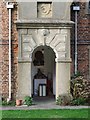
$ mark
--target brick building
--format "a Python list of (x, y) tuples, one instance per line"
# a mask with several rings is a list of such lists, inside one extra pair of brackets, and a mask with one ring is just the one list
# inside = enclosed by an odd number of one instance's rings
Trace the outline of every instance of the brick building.
[[(22, 98), (26, 95), (30, 95), (35, 94), (34, 90), (31, 86), (34, 86), (34, 84), (30, 84), (30, 87), (28, 84), (30, 83), (27, 81), (25, 82), (26, 79), (28, 79), (29, 75), (34, 76), (30, 79), (34, 79), (37, 74), (37, 68), (41, 69), (41, 74), (44, 73), (46, 79), (54, 79), (56, 75), (56, 83), (54, 80), (52, 85), (53, 87), (53, 93), (57, 96), (60, 94), (67, 93), (67, 92), (69, 88), (67, 88), (68, 83), (70, 80), (70, 73), (69, 75), (70, 70), (69, 66), (71, 63), (71, 74), (74, 74), (75, 52), (75, 27), (72, 21), (75, 21), (75, 11), (72, 10), (72, 3), (68, 4), (69, 3), (63, 3), (67, 6), (68, 10), (67, 13), (63, 10), (65, 6), (60, 2), (61, 6), (60, 6), (52, 0), (44, 2), (46, 1), (39, 2), (39, 0), (35, 3), (31, 2), (29, 4), (25, 2), (26, 6), (25, 6), (24, 6), (23, 2), (16, 2), (16, 0), (4, 0), (0, 0), (0, 57), (0, 91), (2, 96), (6, 98), (12, 98), (10, 97), (15, 98), (17, 94)], [(90, 2), (88, 1), (86, 2), (79, 2), (80, 10), (78, 11), (77, 24), (77, 39), (78, 53), (77, 51), (78, 60), (77, 64), (79, 72), (89, 79), (90, 75), (90, 33), (89, 35), (90, 29)], [(56, 49), (55, 46), (53, 45), (57, 39), (54, 39), (56, 36), (53, 36), (54, 32), (58, 35), (59, 33), (64, 41), (63, 35), (67, 37), (66, 41), (70, 39), (67, 36), (70, 36), (69, 34), (69, 30), (72, 26), (71, 32), (71, 46), (70, 42), (63, 43), (61, 44), (62, 50), (65, 47), (65, 52), (60, 52), (60, 56), (57, 61), (59, 61), (60, 65), (59, 64), (55, 66), (55, 57), (57, 57), (58, 52), (55, 55), (54, 49), (58, 51), (57, 49), (61, 48), (60, 47)], [(39, 55), (41, 55), (40, 51), (44, 52), (44, 54), (48, 52), (49, 55), (46, 55), (45, 59), (45, 63), (47, 63), (47, 56), (48, 60), (52, 60), (49, 58), (50, 54), (52, 54), (51, 58), (53, 59), (51, 66), (54, 66), (49, 69), (47, 64), (43, 67), (40, 67), (43, 65), (39, 65), (39, 67), (35, 68), (35, 63), (33, 67), (34, 59), (34, 57), (36, 53), (36, 51), (39, 51)], [(46, 43), (45, 44), (43, 48), (44, 43), (39, 44), (39, 40), (37, 47), (35, 47), (35, 49), (30, 51), (31, 47), (27, 45), (30, 44), (33, 46), (33, 41), (29, 41), (29, 42), (24, 40), (28, 39), (30, 39), (28, 37), (35, 36), (34, 40), (38, 41), (38, 37), (44, 39)], [(11, 8), (11, 42), (9, 45), (10, 34), (9, 23), (9, 10), (8, 5), (12, 5), (13, 3), (13, 8)], [(35, 13), (40, 10), (39, 9), (42, 4), (46, 5), (49, 10), (49, 14), (46, 15), (46, 11), (42, 13), (42, 11)], [(61, 78), (60, 81), (61, 82), (62, 76), (65, 81), (63, 80), (62, 86), (58, 86), (59, 82), (58, 78)], [(48, 37), (49, 38), (49, 33), (51, 35), (50, 40), (52, 37), (52, 39), (48, 45), (47, 38)], [(28, 60), (27, 61), (28, 53), (29, 52), (30, 52), (33, 51), (32, 55), (32, 59), (30, 55)], [(11, 59), (11, 82), (10, 79), (10, 66), (9, 62), (10, 64), (9, 56)], [(10, 56), (9, 55), (9, 48), (11, 43), (11, 55), (12, 56)], [(62, 14), (58, 12), (56, 12), (60, 10), (60, 7), (62, 7)], [(28, 13), (34, 9), (32, 13), (30, 13), (30, 17), (28, 17)], [(36, 35), (32, 35), (35, 33), (43, 34), (44, 35)], [(71, 47), (71, 57), (70, 56), (69, 54), (70, 50), (70, 45)], [(30, 8), (29, 12), (28, 12), (26, 8), (25, 8), (27, 5), (27, 8)], [(68, 78), (64, 78), (64, 72), (66, 72), (65, 75)], [(30, 65), (29, 60), (33, 61)], [(60, 87), (63, 92), (59, 91)], [(32, 68), (28, 68), (31, 64)], [(54, 75), (55, 71), (57, 73), (54, 77)], [(59, 73), (58, 71), (60, 71), (60, 76), (58, 75)], [(7, 1), (11, 2), (7, 4)], [(35, 19), (37, 15), (38, 19)], [(64, 43), (67, 45), (64, 47)], [(33, 69), (30, 72), (29, 69)], [(36, 9), (37, 5), (39, 7)], [(63, 68), (60, 69), (59, 66)], [(26, 15), (24, 12), (25, 9)], [(70, 8), (71, 6), (71, 10), (70, 12)], [(70, 21), (70, 17), (71, 15), (71, 19)], [(62, 19), (60, 18), (58, 17), (62, 17)], [(61, 31), (60, 33), (57, 31)], [(53, 39), (54, 43), (52, 43)], [(25, 86), (29, 86), (29, 88), (27, 87)], [(58, 45), (60, 42), (59, 40)], [(70, 57), (72, 60), (71, 62)], [(31, 21), (28, 20), (31, 19)], [(22, 89), (25, 88), (25, 90)], [(30, 7), (28, 6), (31, 5)], [(45, 22), (44, 20), (45, 17)], [(68, 21), (70, 22), (65, 22)], [(22, 69), (25, 68), (24, 70)], [(66, 88), (67, 90), (64, 89)], [(21, 92), (21, 97), (20, 95)]]
[[(90, 33), (89, 35), (90, 28), (90, 24), (89, 26), (90, 22), (90, 13), (89, 2), (81, 2), (78, 4), (80, 7), (80, 11), (78, 11), (77, 22), (78, 27), (77, 32), (78, 36), (77, 36), (78, 56), (78, 71), (86, 77), (88, 78), (90, 77), (89, 68), (90, 70), (89, 65), (89, 49), (90, 45), (89, 47), (90, 42), (89, 44), (90, 40)], [(73, 31), (72, 34), (71, 33), (72, 39), (71, 38), (72, 48), (72, 58), (73, 60), (71, 61), (74, 61), (75, 55), (74, 49), (75, 47), (74, 48), (75, 44), (75, 35), (74, 37), (73, 32), (75, 33), (75, 28), (74, 30), (75, 26), (72, 31)], [(74, 12), (71, 8), (71, 20), (75, 21), (75, 10)]]

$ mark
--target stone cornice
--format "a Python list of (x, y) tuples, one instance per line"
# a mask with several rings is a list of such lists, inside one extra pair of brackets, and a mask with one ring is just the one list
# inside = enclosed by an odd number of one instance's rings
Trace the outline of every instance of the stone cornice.
[(61, 27), (65, 28), (70, 27), (68, 28), (73, 27), (71, 26), (75, 23), (72, 21), (63, 21), (65, 20), (62, 21), (58, 19), (32, 19), (30, 20), (18, 20), (15, 22), (17, 26), (17, 28), (36, 28), (40, 27), (38, 28), (47, 27), (45, 28), (49, 27), (49, 28), (53, 27), (57, 27), (60, 28), (58, 27), (63, 28)]

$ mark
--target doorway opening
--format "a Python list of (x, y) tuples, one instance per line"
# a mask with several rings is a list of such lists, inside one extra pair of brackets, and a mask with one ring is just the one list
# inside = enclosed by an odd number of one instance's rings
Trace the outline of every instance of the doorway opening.
[(46, 99), (55, 97), (56, 93), (56, 70), (55, 57), (56, 59), (55, 53), (51, 47), (44, 45), (46, 46), (40, 46), (35, 49), (32, 54), (32, 70), (31, 68), (32, 74), (32, 92), (33, 98), (39, 98), (43, 100), (43, 99), (45, 100)]

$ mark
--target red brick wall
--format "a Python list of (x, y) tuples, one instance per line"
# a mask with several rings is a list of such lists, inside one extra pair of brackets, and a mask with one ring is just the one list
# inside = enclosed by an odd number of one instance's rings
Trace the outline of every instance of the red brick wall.
[[(2, 90), (3, 96), (8, 97), (8, 89), (9, 73), (8, 71), (9, 67), (9, 53), (8, 55), (9, 49), (9, 31), (8, 26), (9, 28), (8, 17), (9, 19), (8, 12), (8, 8), (7, 10), (6, 5), (3, 1), (3, 3), (0, 3), (2, 6), (1, 10), (2, 8), (2, 54), (3, 52), (2, 61)], [(14, 9), (12, 9), (12, 35), (11, 40), (12, 52), (11, 57), (12, 55), (12, 71), (11, 69), (12, 73), (12, 95), (16, 93), (17, 81), (16, 83), (17, 79), (17, 67), (18, 63), (17, 65), (18, 61), (17, 59), (18, 55), (18, 37), (15, 23), (14, 23), (17, 18), (17, 8), (16, 5)]]
[(2, 7), (0, 3), (0, 95), (1, 97), (2, 89)]
[[(78, 13), (78, 71), (82, 73), (85, 77), (88, 77), (89, 71), (89, 55), (88, 48), (90, 45), (90, 14), (87, 14), (86, 6), (86, 2), (84, 3), (85, 2), (79, 4), (80, 6), (80, 11)], [(72, 49), (73, 47), (72, 52), (72, 57), (74, 54), (74, 49), (73, 51), (74, 47), (74, 37), (72, 37)], [(74, 17), (74, 12), (72, 12), (72, 20), (76, 19)], [(72, 32), (72, 36), (74, 36), (73, 34)], [(74, 62), (74, 59), (73, 60)]]
[(78, 41), (80, 42), (84, 41), (88, 41), (89, 40), (90, 42), (90, 33), (89, 35), (90, 29), (90, 14), (87, 14), (87, 9), (86, 4), (88, 3), (80, 3), (80, 10), (78, 14)]
[(89, 53), (88, 46), (89, 45), (78, 45), (78, 71), (79, 71), (84, 75), (87, 77), (88, 77), (89, 71), (89, 56), (87, 55), (89, 55), (88, 51)]

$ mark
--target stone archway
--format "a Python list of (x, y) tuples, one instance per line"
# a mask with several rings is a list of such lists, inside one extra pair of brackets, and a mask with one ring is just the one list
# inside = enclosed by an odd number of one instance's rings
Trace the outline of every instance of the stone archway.
[[(26, 95), (32, 96), (31, 90), (32, 92), (31, 75), (31, 68), (32, 58), (32, 54), (34, 50), (35, 49), (39, 46), (44, 45), (50, 46), (56, 54), (56, 98), (60, 95), (65, 94), (69, 94), (70, 92), (70, 61), (71, 63), (70, 54), (70, 29), (71, 23), (69, 22), (63, 23), (60, 21), (48, 21), (46, 22), (42, 20), (43, 21), (37, 21), (34, 23), (26, 23), (20, 22), (17, 23), (18, 27), (19, 35), (19, 60), (18, 67), (19, 65), (18, 84), (18, 95), (22, 97), (22, 98)], [(26, 84), (23, 84), (24, 83)]]
[(56, 56), (54, 51), (53, 50), (53, 49), (48, 46), (44, 45), (46, 46), (40, 46), (36, 48), (33, 52), (32, 57), (32, 66), (31, 71), (32, 77), (31, 81), (32, 79), (32, 92), (33, 96), (40, 96), (39, 93), (40, 93), (39, 88), (39, 84), (44, 84), (45, 86), (46, 92), (45, 90), (46, 94), (45, 92), (46, 95), (44, 96), (55, 96), (56, 94), (56, 76), (55, 72), (56, 68), (55, 70), (56, 66), (55, 61)]

